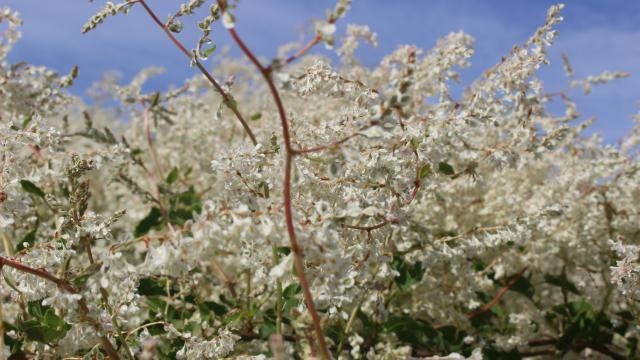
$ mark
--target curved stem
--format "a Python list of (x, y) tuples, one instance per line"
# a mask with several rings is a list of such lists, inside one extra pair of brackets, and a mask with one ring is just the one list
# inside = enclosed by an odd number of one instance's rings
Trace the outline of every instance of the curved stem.
[(147, 5), (145, 0), (137, 1), (141, 4), (153, 20), (166, 34), (179, 50), (187, 56), (214, 87), (218, 93), (222, 96), (224, 104), (232, 111), (240, 122), (242, 126), (254, 145), (256, 145), (257, 141), (253, 133), (248, 124), (237, 108), (236, 104), (220, 85), (199, 61), (196, 57), (189, 52), (186, 48), (173, 34), (168, 28), (157, 16), (149, 6)]
[[(281, 123), (283, 138), (285, 145), (285, 161), (283, 187), (283, 197), (286, 225), (297, 276), (302, 289), (306, 305), (312, 319), (314, 328), (319, 345), (321, 358), (329, 360), (331, 357), (326, 342), (319, 315), (316, 309), (304, 269), (303, 255), (297, 240), (293, 219), (291, 195), (291, 175), (293, 159), (296, 154), (291, 145), (291, 141), (289, 125), (281, 98), (277, 89), (270, 76), (269, 69), (264, 67), (242, 40), (234, 29), (228, 29), (231, 36), (250, 61), (253, 63), (263, 76), (268, 86), (276, 106)], [(220, 7), (223, 11), (227, 7), (223, 0), (218, 0)]]

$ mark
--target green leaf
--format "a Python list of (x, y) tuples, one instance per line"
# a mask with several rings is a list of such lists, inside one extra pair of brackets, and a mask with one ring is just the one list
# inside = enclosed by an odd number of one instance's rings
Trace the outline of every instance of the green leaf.
[(561, 336), (556, 343), (556, 347), (558, 350), (565, 351), (569, 350), (574, 340), (579, 333), (580, 332), (580, 328), (578, 323), (572, 323), (564, 332)]
[(418, 138), (414, 137), (412, 137), (410, 141), (413, 151), (417, 151), (418, 148), (420, 144), (420, 140)]
[(31, 301), (27, 303), (27, 312), (32, 316), (38, 319), (44, 318), (43, 317), (46, 310), (41, 303), (43, 301), (41, 300), (34, 300), (36, 301)]
[(535, 293), (535, 288), (528, 279), (524, 277), (520, 277), (509, 289), (509, 290), (517, 292), (525, 296), (531, 300)]
[(24, 249), (25, 248), (24, 244), (27, 243), (29, 247), (33, 245), (34, 244), (36, 240), (37, 228), (35, 228), (25, 235), (17, 245), (16, 243), (16, 251), (20, 251)]
[(91, 272), (80, 275), (74, 278), (72, 281), (73, 286), (77, 288), (81, 288), (85, 286), (89, 278), (94, 274), (95, 274), (95, 270), (94, 272)]
[(173, 184), (177, 179), (179, 174), (177, 167), (174, 167), (168, 175), (167, 174), (166, 183), (169, 185)]
[(52, 307), (41, 305), (41, 300), (36, 300), (28, 303), (27, 306), (27, 311), (33, 318), (26, 321), (22, 321), (19, 325), (19, 327), (26, 335), (28, 340), (37, 341), (43, 343), (51, 343), (65, 336), (71, 325), (64, 322), (64, 319), (56, 315)]
[(455, 171), (453, 167), (447, 163), (445, 162), (440, 162), (438, 165), (438, 171), (446, 175), (454, 175), (455, 173)]
[(199, 307), (203, 310), (211, 312), (218, 316), (222, 316), (226, 314), (228, 311), (227, 307), (221, 304), (211, 301), (204, 301), (198, 303)]
[(149, 106), (153, 107), (157, 106), (159, 104), (160, 96), (160, 92), (157, 91), (153, 93), (151, 101), (151, 105)]
[(269, 198), (270, 194), (269, 191), (269, 187), (267, 183), (263, 181), (259, 183), (257, 187), (257, 191), (261, 193), (265, 198)]
[(157, 314), (161, 314), (163, 313), (166, 306), (166, 303), (160, 297), (156, 296), (150, 296), (146, 298), (146, 304), (148, 307), (150, 311), (150, 316), (152, 317)]
[(407, 263), (400, 254), (394, 253), (393, 257), (392, 268), (397, 271), (399, 275), (395, 277), (394, 281), (401, 291), (405, 291), (412, 285), (417, 283), (422, 280), (423, 275), (422, 262), (418, 261), (412, 265)]
[(264, 340), (268, 340), (271, 335), (275, 333), (276, 329), (275, 323), (271, 322), (266, 322), (261, 325), (259, 329), (259, 333), (260, 337)]
[(245, 314), (241, 311), (236, 311), (224, 317), (223, 322), (223, 323), (227, 324), (240, 320), (244, 315)]
[(261, 119), (262, 115), (261, 112), (256, 112), (252, 114), (250, 118), (252, 121), (256, 121), (260, 119)]
[(414, 345), (412, 346), (420, 345), (424, 346), (428, 344), (430, 340), (436, 337), (436, 332), (429, 324), (425, 322), (407, 315), (401, 315), (399, 316), (391, 315), (383, 325), (384, 331), (395, 333), (399, 340), (404, 343)]
[(21, 128), (23, 130), (30, 124), (33, 118), (34, 114), (32, 112), (30, 115), (26, 116), (22, 123)]
[(565, 274), (555, 275), (549, 274), (545, 274), (545, 281), (550, 284), (557, 286), (577, 295), (581, 294), (576, 286), (572, 282), (568, 280)]
[(19, 329), (6, 322), (2, 322), (5, 330), (4, 337), (4, 342), (10, 349), (10, 353), (15, 356), (9, 358), (11, 359), (15, 358), (16, 359), (27, 359), (26, 355), (21, 351), (22, 343), (21, 339), (15, 339), (7, 335), (7, 333), (12, 331), (17, 332)]
[(419, 179), (421, 180), (427, 177), (431, 174), (431, 168), (430, 164), (426, 164), (422, 166), (419, 171)]
[(201, 210), (202, 203), (194, 188), (190, 187), (187, 191), (178, 194), (170, 199), (169, 219), (172, 224), (182, 225), (186, 221), (192, 219), (194, 212), (198, 214)]
[(276, 247), (276, 249), (277, 253), (285, 255), (285, 256), (290, 254), (291, 250), (291, 248), (287, 246), (279, 246), (281, 247)]
[(40, 188), (30, 181), (28, 180), (20, 180), (20, 182), (22, 189), (26, 192), (40, 197), (44, 199), (45, 195), (45, 194)]
[(202, 57), (205, 59), (212, 55), (215, 51), (216, 49), (216, 45), (214, 45), (209, 48), (205, 49), (202, 53)]
[(179, 21), (177, 20), (173, 20), (168, 27), (171, 32), (175, 33), (179, 33), (181, 32), (183, 28), (183, 24)]
[(156, 207), (152, 207), (150, 211), (146, 217), (139, 222), (134, 231), (134, 236), (139, 237), (146, 234), (152, 229), (159, 227), (162, 223), (162, 217), (160, 209)]
[(283, 297), (286, 299), (291, 299), (295, 298), (295, 295), (300, 294), (302, 290), (300, 285), (297, 283), (292, 283), (284, 289), (283, 293)]
[[(167, 278), (143, 278), (139, 280), (139, 284), (137, 290), (138, 294), (146, 296), (167, 296)], [(174, 292), (171, 288), (168, 293), (173, 294)]]

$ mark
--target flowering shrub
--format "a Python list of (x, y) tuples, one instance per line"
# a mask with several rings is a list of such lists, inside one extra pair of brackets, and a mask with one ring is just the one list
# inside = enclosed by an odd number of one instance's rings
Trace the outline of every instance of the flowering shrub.
[[(191, 0), (163, 23), (145, 0), (133, 0), (117, 4), (109, 3), (82, 28), (86, 33), (116, 14), (144, 10), (201, 74), (173, 91), (144, 93), (141, 85), (161, 69), (148, 68), (126, 86), (110, 75), (91, 89), (96, 104), (87, 107), (64, 91), (79, 73), (76, 67), (65, 77), (37, 65), (8, 63), (6, 56), (19, 36), (20, 17), (9, 10), (0, 10), (3, 32), (0, 50), (0, 197), (2, 354), (3, 358), (219, 359), (309, 358), (370, 359), (518, 359), (528, 357), (588, 356), (619, 359), (638, 358), (640, 303), (640, 174), (638, 161), (639, 125), (615, 147), (583, 133), (591, 121), (582, 121), (568, 93), (546, 93), (535, 72), (547, 63), (546, 50), (556, 37), (562, 4), (551, 7), (541, 28), (470, 85), (457, 100), (449, 89), (473, 54), (473, 38), (462, 32), (448, 34), (429, 51), (402, 45), (372, 70), (361, 65), (354, 54), (361, 41), (377, 45), (376, 35), (366, 26), (348, 25), (344, 39), (335, 39), (336, 22), (345, 16), (350, 1), (342, 0), (315, 26), (316, 36), (293, 54), (268, 62), (258, 59), (236, 31), (235, 2)], [(223, 57), (213, 75), (203, 61), (216, 50), (208, 35), (221, 22), (247, 57), (245, 61)], [(203, 36), (191, 51), (176, 38), (186, 18), (208, 5), (207, 17), (197, 24)], [(591, 91), (593, 85), (628, 75), (619, 71), (576, 80), (565, 57), (569, 86)], [(308, 53), (319, 43), (335, 48), (341, 65)], [(547, 109), (552, 101), (563, 101), (567, 111), (558, 117)], [(101, 106), (106, 98), (120, 103), (116, 110)]]

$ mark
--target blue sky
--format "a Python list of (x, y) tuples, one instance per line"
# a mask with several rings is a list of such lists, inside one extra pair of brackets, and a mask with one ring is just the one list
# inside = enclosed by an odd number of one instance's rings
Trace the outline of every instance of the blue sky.
[[(181, 84), (184, 79), (194, 74), (186, 59), (151, 21), (141, 8), (135, 7), (129, 15), (110, 18), (99, 28), (85, 35), (80, 34), (81, 26), (106, 2), (101, 0), (90, 2), (83, 0), (0, 0), (0, 6), (8, 6), (20, 12), (24, 20), (23, 37), (10, 55), (11, 62), (24, 61), (47, 66), (66, 74), (73, 65), (80, 65), (80, 76), (72, 92), (83, 96), (87, 88), (108, 70), (119, 70), (126, 82), (142, 68), (152, 65), (165, 67), (168, 71), (148, 84), (149, 89), (165, 89), (171, 84)], [(567, 87), (560, 56), (562, 52), (568, 53), (578, 78), (608, 70), (624, 70), (632, 73), (632, 77), (595, 88), (587, 98), (577, 89), (572, 92), (584, 119), (593, 116), (598, 117), (593, 129), (602, 133), (606, 142), (613, 143), (632, 127), (631, 117), (638, 112), (640, 81), (640, 0), (568, 0), (563, 14), (565, 21), (559, 26), (560, 36), (550, 52), (551, 65), (540, 70), (547, 91), (557, 91)], [(473, 67), (463, 73), (463, 82), (468, 83), (496, 62), (516, 44), (523, 43), (544, 20), (547, 9), (554, 1), (540, 0), (354, 0), (350, 12), (339, 24), (339, 33), (347, 23), (368, 25), (378, 33), (380, 46), (375, 49), (364, 47), (358, 54), (365, 64), (374, 65), (399, 44), (413, 44), (425, 49), (431, 48), (439, 37), (453, 31), (463, 30), (476, 38), (476, 53), (472, 59)], [(309, 38), (309, 21), (324, 17), (325, 9), (333, 7), (334, 0), (242, 0), (237, 11), (237, 29), (258, 55), (271, 58), (280, 44)], [(148, 0), (150, 4), (162, 18), (175, 11), (180, 1)], [(219, 48), (231, 43), (225, 31), (219, 26), (212, 35)], [(185, 44), (194, 45), (197, 34), (195, 29), (187, 27), (180, 35)], [(242, 55), (232, 46), (232, 54)], [(325, 54), (321, 46), (313, 50)]]

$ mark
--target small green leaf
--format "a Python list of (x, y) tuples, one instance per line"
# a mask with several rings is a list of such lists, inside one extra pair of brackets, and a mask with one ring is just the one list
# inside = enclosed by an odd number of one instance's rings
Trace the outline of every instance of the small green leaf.
[(166, 183), (169, 185), (173, 184), (177, 179), (179, 174), (178, 170), (175, 166), (168, 175), (166, 179)]
[(576, 286), (572, 282), (567, 279), (565, 274), (558, 275), (546, 274), (544, 278), (547, 283), (557, 286), (577, 295), (581, 294)]
[(422, 262), (418, 261), (412, 265), (407, 263), (401, 255), (395, 252), (393, 256), (392, 268), (397, 271), (399, 275), (395, 277), (394, 281), (401, 291), (405, 291), (407, 289), (412, 285), (421, 281), (423, 276)]
[(275, 333), (276, 329), (275, 324), (272, 322), (265, 322), (265, 323), (261, 325), (259, 329), (259, 333), (260, 337), (264, 340), (268, 340), (271, 335)]
[(262, 116), (263, 115), (259, 112), (256, 112), (252, 114), (250, 118), (252, 121), (256, 121), (260, 119)]
[(517, 292), (525, 296), (531, 300), (535, 293), (535, 288), (528, 279), (524, 277), (520, 277), (509, 289), (509, 290)]
[(159, 104), (160, 96), (160, 92), (157, 91), (153, 93), (151, 101), (151, 107), (154, 107), (158, 105)]
[(189, 190), (180, 193), (170, 199), (169, 219), (172, 224), (182, 225), (186, 221), (192, 219), (194, 212), (198, 214), (201, 210), (202, 203), (200, 198), (193, 187), (190, 187)]
[(438, 165), (438, 171), (446, 175), (454, 175), (455, 173), (455, 171), (453, 167), (447, 163), (445, 162), (440, 162)]
[(79, 72), (79, 68), (76, 64), (75, 66), (73, 66), (70, 74), (73, 79), (77, 78)]
[(20, 242), (16, 245), (16, 251), (20, 251), (27, 247), (23, 246), (26, 242), (29, 246), (31, 246), (35, 243), (36, 239), (37, 228), (32, 230), (24, 236)]
[(177, 20), (173, 20), (168, 27), (170, 31), (176, 33), (180, 33), (183, 29), (183, 23)]
[(417, 151), (418, 148), (420, 144), (420, 140), (418, 138), (414, 137), (412, 137), (410, 141), (413, 151)]
[(283, 297), (286, 299), (292, 299), (296, 296), (295, 295), (300, 293), (302, 289), (301, 290), (301, 286), (297, 283), (292, 283), (284, 289), (283, 293)]
[(89, 278), (97, 272), (97, 270), (95, 270), (80, 275), (74, 278), (72, 281), (73, 286), (77, 288), (81, 288), (85, 286)]
[(50, 343), (63, 337), (71, 327), (70, 325), (64, 322), (64, 319), (56, 315), (54, 311), (51, 307), (42, 305), (40, 300), (28, 302), (27, 307), (28, 313), (34, 318), (22, 322), (18, 325), (25, 333), (27, 338), (30, 340), (37, 341), (43, 343)]
[(45, 310), (42, 305), (41, 300), (34, 300), (36, 301), (31, 301), (27, 303), (27, 310), (29, 314), (30, 315), (38, 319), (41, 319), (44, 315)]
[(223, 320), (223, 323), (228, 324), (236, 321), (241, 319), (244, 315), (245, 314), (241, 311), (237, 311), (227, 315)]
[(24, 130), (30, 124), (33, 118), (34, 114), (33, 113), (25, 117), (25, 119), (24, 119), (21, 127), (23, 131)]
[(267, 183), (263, 181), (259, 183), (257, 189), (265, 198), (269, 198), (270, 193), (269, 192), (269, 187)]
[(43, 198), (45, 197), (45, 193), (37, 186), (35, 184), (28, 180), (20, 180), (20, 182), (22, 189), (26, 192), (40, 197)]
[(212, 47), (205, 49), (202, 53), (202, 57), (206, 59), (207, 58), (212, 55), (214, 51), (215, 53), (216, 47), (214, 44)]
[(218, 316), (222, 316), (225, 315), (228, 311), (227, 307), (221, 304), (211, 301), (205, 301), (198, 304), (203, 307), (208, 311), (214, 312), (213, 313)]
[[(148, 296), (167, 296), (167, 280), (164, 278), (143, 278), (139, 280), (139, 284), (137, 289), (137, 293), (141, 295)], [(174, 293), (173, 289), (169, 289), (170, 294)]]
[(422, 166), (419, 171), (419, 179), (423, 179), (427, 177), (431, 174), (431, 168), (430, 164), (426, 164)]
[(421, 320), (412, 318), (411, 316), (405, 315), (391, 315), (382, 326), (386, 332), (393, 332), (401, 342), (414, 345), (427, 345), (430, 339), (433, 339), (437, 337), (436, 331), (427, 323)]
[(158, 227), (162, 224), (162, 217), (160, 209), (156, 207), (153, 207), (145, 218), (141, 220), (136, 227), (134, 231), (134, 236), (139, 237), (146, 234), (152, 229)]

